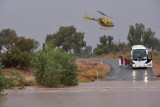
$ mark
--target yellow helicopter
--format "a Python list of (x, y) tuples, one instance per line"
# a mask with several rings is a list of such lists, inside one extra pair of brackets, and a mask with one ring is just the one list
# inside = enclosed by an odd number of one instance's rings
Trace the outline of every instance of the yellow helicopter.
[[(105, 29), (112, 28), (114, 27), (114, 25), (109, 19), (105, 18), (101, 17), (103, 18), (97, 18), (99, 19), (87, 17), (86, 11), (85, 14), (84, 20), (86, 21), (87, 19), (97, 21), (99, 25), (102, 25), (100, 26), (107, 28)], [(99, 12), (101, 14), (110, 18), (113, 18), (106, 15), (100, 11), (96, 11)]]

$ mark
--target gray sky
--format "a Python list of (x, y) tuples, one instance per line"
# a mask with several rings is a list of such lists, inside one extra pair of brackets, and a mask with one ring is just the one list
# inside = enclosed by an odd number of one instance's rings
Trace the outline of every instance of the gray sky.
[[(149, 27), (155, 32), (155, 36), (160, 39), (160, 0), (0, 0), (0, 31), (7, 28), (14, 29), (17, 33), (18, 36), (24, 36), (27, 38), (32, 38), (40, 42), (41, 46), (45, 39), (47, 34), (52, 34), (57, 32), (60, 26), (67, 26), (74, 25), (77, 29), (78, 33), (80, 31), (85, 33), (85, 39), (88, 45), (95, 47), (99, 42), (99, 37), (105, 35), (107, 36), (110, 35), (114, 37), (114, 41), (118, 42), (118, 38), (122, 42), (127, 42), (127, 37), (129, 29), (129, 25), (135, 25), (135, 23), (143, 23), (147, 29)], [(102, 30), (98, 23), (90, 20), (84, 21), (83, 19), (85, 10), (89, 17), (98, 18), (102, 16), (95, 11), (99, 10), (103, 12), (108, 15), (114, 17), (111, 19), (115, 26), (113, 29), (107, 30)]]

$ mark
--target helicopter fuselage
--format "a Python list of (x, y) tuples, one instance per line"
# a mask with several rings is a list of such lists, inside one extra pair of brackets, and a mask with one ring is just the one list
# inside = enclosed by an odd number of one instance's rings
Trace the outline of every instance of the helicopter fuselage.
[(86, 11), (85, 13), (85, 22), (87, 19), (97, 21), (99, 25), (103, 26), (104, 27), (114, 27), (114, 25), (109, 19), (105, 18), (101, 17), (103, 18), (93, 18), (87, 17)]

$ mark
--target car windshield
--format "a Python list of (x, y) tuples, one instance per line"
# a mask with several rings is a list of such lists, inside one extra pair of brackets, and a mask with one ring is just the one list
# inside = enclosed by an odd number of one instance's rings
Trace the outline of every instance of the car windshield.
[(134, 50), (133, 51), (133, 59), (135, 60), (139, 59), (140, 60), (146, 60), (147, 59), (146, 54), (146, 50), (144, 49), (136, 49)]

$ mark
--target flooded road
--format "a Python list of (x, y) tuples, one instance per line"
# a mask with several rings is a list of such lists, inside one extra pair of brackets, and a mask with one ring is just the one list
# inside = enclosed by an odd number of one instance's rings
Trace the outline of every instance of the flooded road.
[(9, 94), (5, 96), (4, 95), (0, 103), (0, 107), (160, 107), (160, 82), (158, 81), (150, 81), (145, 84), (141, 81), (134, 81), (136, 82), (130, 81), (95, 81), (97, 82), (87, 83), (82, 83), (78, 86), (69, 88), (59, 89), (51, 88), (29, 87), (25, 87), (24, 89), (20, 90), (16, 89), (8, 90), (5, 91)]
[[(158, 80), (153, 79), (154, 77), (152, 70), (148, 69), (137, 70), (133, 71), (132, 69), (124, 71), (126, 69), (125, 68), (117, 66), (116, 67), (116, 60), (108, 59), (103, 59), (103, 62), (107, 61), (106, 62), (111, 64), (112, 68), (112, 69), (110, 73), (105, 79), (96, 81), (97, 82), (84, 83), (80, 83), (78, 86), (66, 88), (53, 88), (31, 87), (24, 87), (26, 88), (20, 90), (18, 89), (5, 90), (5, 92), (9, 94), (0, 98), (0, 107), (160, 107), (160, 81)], [(125, 75), (127, 76), (122, 76)]]

